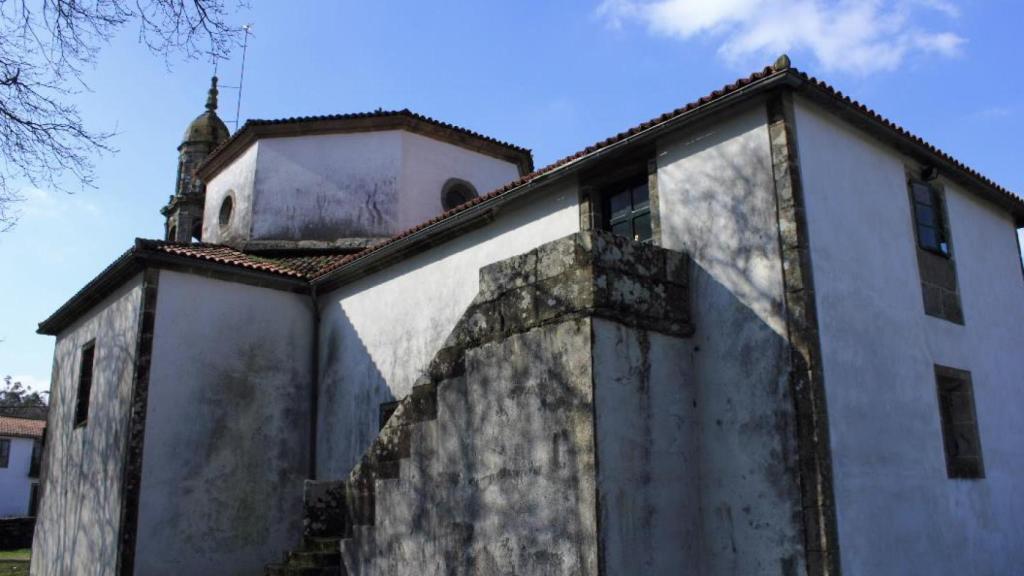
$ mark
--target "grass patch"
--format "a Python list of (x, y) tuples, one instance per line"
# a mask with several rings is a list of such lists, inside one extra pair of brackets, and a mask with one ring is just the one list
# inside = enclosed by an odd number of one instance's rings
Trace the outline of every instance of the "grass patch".
[(0, 551), (0, 576), (28, 576), (29, 572), (29, 563), (31, 551), (27, 549)]

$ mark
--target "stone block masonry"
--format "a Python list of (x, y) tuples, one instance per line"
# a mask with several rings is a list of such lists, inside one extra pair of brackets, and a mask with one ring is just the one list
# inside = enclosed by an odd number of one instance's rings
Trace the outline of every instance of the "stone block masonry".
[[(302, 548), (290, 555), (288, 563), (268, 568), (270, 574), (385, 574), (507, 574), (600, 575), (602, 562), (622, 566), (622, 537), (607, 552), (602, 550), (607, 536), (635, 528), (619, 525), (621, 517), (640, 509), (619, 499), (602, 504), (598, 433), (613, 435), (619, 419), (599, 428), (595, 388), (599, 382), (619, 390), (608, 398), (629, 399), (641, 394), (637, 406), (649, 407), (651, 398), (670, 398), (682, 407), (684, 394), (645, 394), (614, 374), (667, 375), (666, 369), (650, 366), (650, 358), (681, 357), (671, 345), (692, 332), (688, 300), (688, 257), (600, 232), (578, 233), (482, 269), (479, 293), (410, 395), (403, 399), (361, 461), (345, 480), (310, 482), (306, 489), (306, 531)], [(657, 504), (650, 497), (669, 476), (661, 473), (666, 461), (681, 462), (685, 441), (659, 448), (660, 463), (639, 475), (649, 480), (636, 489), (644, 492), (642, 508)], [(619, 363), (615, 355), (595, 359), (594, 338), (611, 331), (647, 345)], [(623, 476), (612, 474), (603, 484), (620, 495)], [(628, 425), (644, 420), (647, 408), (637, 408)], [(692, 519), (686, 515), (666, 511), (678, 524)], [(342, 560), (337, 566), (328, 565), (338, 549)], [(675, 391), (686, 383), (664, 380)], [(602, 518), (602, 506), (616, 513)], [(609, 371), (602, 381), (594, 370)], [(661, 519), (646, 526), (665, 527)], [(684, 533), (669, 526), (669, 534)], [(616, 406), (599, 407), (614, 413)]]

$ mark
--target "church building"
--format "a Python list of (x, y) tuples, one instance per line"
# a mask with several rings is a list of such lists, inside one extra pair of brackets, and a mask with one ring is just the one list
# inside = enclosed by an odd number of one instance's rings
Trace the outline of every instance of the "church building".
[(1024, 200), (831, 86), (794, 68), (784, 55), (776, 64), (538, 170), (529, 150), (405, 110), (249, 121), (232, 135), (218, 116), (216, 77), (203, 113), (190, 124), (179, 147), (177, 186), (164, 209), (165, 238), (139, 240), (38, 326), (56, 339), (32, 568), (33, 575), (499, 575), (544, 576), (1013, 574), (1024, 564), (1024, 417), (1024, 273), (1016, 233), (1024, 224)]

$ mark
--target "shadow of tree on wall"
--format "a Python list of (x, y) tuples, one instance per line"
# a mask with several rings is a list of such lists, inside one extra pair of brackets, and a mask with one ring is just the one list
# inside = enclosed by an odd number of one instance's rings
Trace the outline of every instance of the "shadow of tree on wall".
[(702, 557), (700, 573), (757, 573), (795, 570), (800, 564), (802, 543), (794, 402), (789, 385), (790, 357), (785, 321), (779, 231), (771, 160), (763, 116), (716, 126), (714, 130), (681, 146), (669, 148), (659, 160), (663, 246), (688, 253), (693, 260), (691, 282), (694, 314), (693, 363), (699, 413)]
[[(116, 564), (121, 506), (122, 462), (127, 433), (126, 426), (134, 372), (141, 289), (138, 282), (111, 298), (113, 304), (61, 336), (56, 347), (51, 380), (51, 404), (41, 482), (43, 487), (33, 549), (33, 574), (77, 574), (89, 567), (112, 571)], [(96, 342), (91, 399), (86, 426), (73, 427), (82, 346), (95, 337)]]

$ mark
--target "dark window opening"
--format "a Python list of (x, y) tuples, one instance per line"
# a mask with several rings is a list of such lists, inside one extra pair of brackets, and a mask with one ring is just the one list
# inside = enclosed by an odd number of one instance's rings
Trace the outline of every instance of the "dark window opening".
[(82, 348), (81, 357), (78, 386), (74, 417), (74, 427), (84, 426), (87, 422), (89, 407), (91, 389), (93, 380), (93, 370), (95, 351), (95, 341), (91, 341)]
[(218, 223), (222, 229), (229, 226), (233, 213), (233, 197), (229, 194), (223, 199), (218, 216)]
[(202, 233), (202, 220), (196, 220), (193, 224), (191, 232), (191, 236), (193, 240), (197, 241), (201, 241)]
[[(34, 478), (38, 478), (41, 464), (41, 460), (43, 441), (42, 439), (33, 441), (33, 445), (29, 473), (29, 477)], [(45, 434), (45, 428), (44, 430), (44, 436)]]
[(948, 257), (950, 253), (950, 245), (945, 220), (943, 201), (941, 194), (937, 189), (923, 182), (911, 181), (910, 185), (914, 211), (915, 224), (918, 243), (922, 249)]
[(447, 181), (443, 187), (442, 192), (442, 203), (444, 211), (448, 211), (467, 202), (477, 197), (477, 193), (474, 187), (470, 183), (463, 180), (453, 178)]
[(387, 422), (399, 406), (399, 401), (392, 401), (381, 403), (379, 407), (379, 430), (383, 429)]
[(7, 468), (9, 465), (9, 460), (11, 441), (10, 439), (0, 439), (0, 468)]
[(984, 468), (972, 384), (969, 372), (940, 366), (935, 366), (940, 414), (948, 477), (970, 479), (984, 478)]
[(615, 234), (640, 242), (652, 242), (652, 233), (650, 196), (647, 177), (643, 176), (618, 183), (605, 188), (602, 192), (603, 203), (601, 212), (603, 216), (602, 228)]
[(28, 516), (33, 517), (37, 517), (39, 502), (39, 484), (33, 483), (31, 487), (28, 511)]

